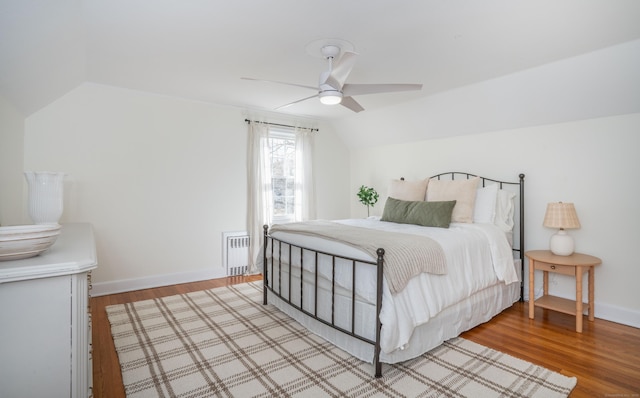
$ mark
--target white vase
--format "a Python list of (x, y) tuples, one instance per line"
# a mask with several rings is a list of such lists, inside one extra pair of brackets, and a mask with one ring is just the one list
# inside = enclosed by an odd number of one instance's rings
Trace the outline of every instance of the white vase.
[(23, 173), (28, 183), (28, 208), (30, 217), (35, 224), (57, 224), (63, 212), (63, 180), (66, 173), (60, 172), (35, 172), (27, 171)]

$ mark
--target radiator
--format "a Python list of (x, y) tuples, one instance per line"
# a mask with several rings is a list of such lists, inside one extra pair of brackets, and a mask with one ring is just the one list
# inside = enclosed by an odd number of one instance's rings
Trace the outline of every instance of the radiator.
[(247, 232), (223, 232), (223, 266), (226, 267), (228, 277), (229, 276), (242, 275), (246, 273), (249, 265), (249, 244), (250, 238)]

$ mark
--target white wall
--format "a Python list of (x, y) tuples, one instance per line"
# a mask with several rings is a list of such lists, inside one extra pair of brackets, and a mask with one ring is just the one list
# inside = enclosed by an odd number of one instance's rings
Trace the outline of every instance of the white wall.
[[(596, 316), (640, 327), (640, 291), (636, 285), (640, 277), (640, 269), (635, 258), (635, 247), (640, 241), (640, 231), (636, 225), (640, 219), (640, 207), (637, 200), (640, 190), (640, 179), (635, 175), (640, 168), (640, 159), (637, 152), (640, 147), (640, 113), (628, 115), (501, 131), (459, 137), (352, 150), (351, 163), (351, 192), (362, 184), (375, 186), (383, 196), (373, 213), (382, 214), (388, 181), (403, 176), (408, 179), (424, 178), (445, 171), (467, 171), (489, 177), (516, 181), (519, 173), (526, 173), (526, 249), (548, 249), (548, 239), (554, 231), (543, 227), (542, 222), (547, 203), (555, 201), (574, 202), (582, 225), (582, 229), (569, 231), (576, 241), (576, 250), (600, 257), (604, 263), (596, 269)], [(573, 279), (559, 275), (552, 278), (551, 293), (571, 299), (575, 293)], [(362, 217), (367, 210), (353, 198), (351, 202), (351, 216)]]
[(25, 206), (23, 206), (23, 183), (24, 179), (22, 167), (23, 161), (23, 148), (24, 116), (18, 112), (14, 106), (0, 96), (0, 225), (4, 226), (25, 224)]
[[(94, 225), (98, 247), (99, 267), (93, 274), (97, 294), (113, 291), (223, 276), (225, 272), (221, 265), (221, 232), (244, 230), (246, 222), (246, 123), (241, 109), (183, 100), (93, 84), (84, 84), (25, 120), (24, 167), (29, 170), (66, 171), (64, 214), (60, 222), (89, 222)], [(317, 137), (316, 167), (320, 191), (318, 215), (325, 218), (344, 217), (348, 214), (348, 152), (328, 126), (321, 126)]]

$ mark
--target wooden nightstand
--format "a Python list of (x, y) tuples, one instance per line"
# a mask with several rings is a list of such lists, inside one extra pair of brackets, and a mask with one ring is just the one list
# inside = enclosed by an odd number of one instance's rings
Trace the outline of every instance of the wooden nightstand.
[[(588, 321), (594, 321), (594, 266), (601, 264), (601, 260), (596, 257), (579, 253), (575, 253), (569, 256), (557, 256), (546, 250), (527, 251), (525, 255), (530, 259), (529, 268), (529, 318), (534, 320), (534, 311), (536, 306), (576, 316), (576, 331), (582, 333), (584, 307), (588, 309)], [(576, 281), (576, 301), (549, 295), (548, 289), (549, 281), (548, 272), (560, 273), (559, 274), (574, 276)], [(543, 270), (543, 296), (535, 301), (535, 270)], [(582, 285), (584, 271), (588, 271), (588, 303), (582, 303), (583, 290)]]

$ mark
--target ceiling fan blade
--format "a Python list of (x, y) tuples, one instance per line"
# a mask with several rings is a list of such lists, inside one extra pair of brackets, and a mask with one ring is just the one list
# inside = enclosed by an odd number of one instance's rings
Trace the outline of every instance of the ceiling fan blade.
[(340, 59), (334, 64), (330, 75), (333, 79), (339, 83), (339, 87), (342, 87), (355, 64), (357, 58), (357, 54), (353, 52), (344, 52)]
[(318, 94), (316, 94), (299, 100), (294, 101), (278, 107), (274, 109), (277, 110), (282, 109), (288, 107), (297, 103), (299, 103), (318, 96)]
[(344, 84), (342, 91), (345, 96), (360, 95), (394, 92), (408, 91), (421, 90), (423, 84)]
[(341, 105), (342, 105), (353, 111), (357, 113), (363, 111), (364, 109), (360, 104), (351, 97), (347, 96), (346, 96), (342, 98)]
[(292, 83), (275, 81), (269, 80), (257, 79), (255, 78), (241, 77), (242, 80), (258, 81), (263, 82), (273, 83), (286, 85), (299, 87), (311, 89), (316, 91), (319, 89), (316, 87), (310, 86)]

